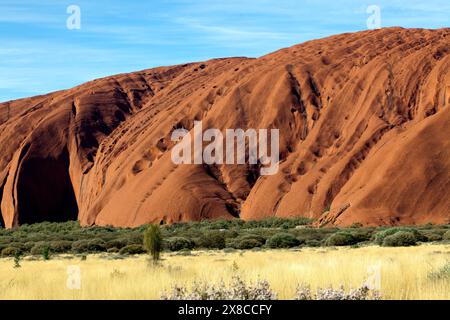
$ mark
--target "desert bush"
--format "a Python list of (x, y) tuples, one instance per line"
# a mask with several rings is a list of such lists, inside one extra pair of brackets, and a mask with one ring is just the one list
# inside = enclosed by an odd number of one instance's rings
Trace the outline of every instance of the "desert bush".
[(450, 230), (449, 230), (445, 232), (442, 237), (443, 240), (450, 240)]
[(70, 241), (64, 240), (61, 240), (57, 241), (52, 241), (49, 243), (49, 247), (52, 252), (55, 253), (66, 253), (71, 251), (72, 247), (72, 242)]
[(264, 245), (265, 244), (261, 242), (256, 239), (249, 238), (247, 239), (242, 239), (238, 242), (235, 244), (233, 248), (242, 250), (249, 249), (258, 248)]
[(371, 290), (365, 285), (355, 289), (351, 289), (347, 293), (342, 285), (339, 289), (327, 288), (325, 289), (319, 288), (313, 293), (309, 286), (303, 285), (298, 285), (296, 291), (294, 300), (380, 300), (382, 295), (376, 290)]
[(335, 228), (323, 228), (319, 229), (313, 228), (305, 228), (301, 229), (297, 229), (290, 232), (295, 235), (297, 239), (298, 239), (302, 242), (305, 242), (309, 240), (313, 240), (322, 241), (327, 239), (330, 235), (335, 233), (339, 231), (339, 229)]
[(226, 247), (226, 242), (225, 233), (222, 231), (216, 230), (212, 230), (210, 231), (205, 231), (201, 237), (197, 240), (197, 245), (202, 248), (211, 249), (222, 249)]
[(438, 230), (423, 230), (425, 231), (420, 231), (421, 234), (427, 238), (427, 242), (431, 242), (440, 241), (443, 239), (443, 233)]
[(17, 248), (20, 252), (24, 252), (28, 251), (27, 248), (23, 242), (21, 242), (13, 241), (8, 244), (8, 247), (12, 247)]
[(417, 242), (418, 241), (427, 241), (427, 240), (426, 236), (422, 235), (417, 229), (404, 227), (393, 227), (395, 228), (390, 228), (377, 232), (373, 237), (374, 240), (377, 244), (382, 245), (385, 238), (388, 236), (394, 235), (395, 233), (405, 231), (403, 232), (408, 232), (412, 233), (415, 237)]
[(33, 242), (33, 243), (45, 241), (50, 240), (48, 239), (52, 237), (56, 239), (53, 240), (57, 240), (58, 237), (57, 236), (40, 233), (32, 232), (26, 235), (26, 237), (21, 241), (28, 242)]
[(350, 227), (350, 228), (354, 228), (358, 229), (363, 227), (363, 224), (358, 222), (354, 222)]
[(297, 246), (301, 244), (301, 243), (296, 237), (291, 234), (287, 233), (278, 233), (273, 236), (266, 241), (266, 245), (271, 248), (289, 248)]
[(321, 241), (320, 241), (313, 239), (311, 240), (306, 240), (304, 243), (305, 246), (308, 247), (320, 247), (321, 245)]
[(348, 246), (356, 244), (358, 242), (357, 238), (353, 236), (354, 235), (348, 232), (342, 231), (334, 234), (333, 234), (326, 239), (325, 244), (325, 245), (330, 246)]
[(137, 244), (142, 244), (144, 239), (142, 234), (138, 234), (133, 232), (129, 233), (128, 232), (125, 236), (120, 238), (121, 241), (126, 241), (126, 245)]
[[(361, 227), (356, 224), (349, 228), (341, 229), (332, 227), (322, 228), (313, 228), (308, 226), (309, 220), (303, 218), (291, 219), (269, 218), (259, 221), (243, 221), (239, 219), (182, 223), (162, 226), (160, 230), (164, 239), (182, 237), (194, 242), (196, 247), (208, 249), (220, 249), (225, 247), (248, 249), (258, 248), (260, 240), (253, 237), (247, 237), (248, 234), (255, 235), (268, 239), (279, 233), (290, 233), (302, 244), (309, 246), (317, 246), (324, 243), (333, 233), (348, 232), (355, 238), (358, 244), (369, 240), (373, 240), (382, 246), (384, 238), (399, 231), (409, 231), (415, 235), (418, 242), (425, 241), (450, 241), (450, 225), (428, 225), (408, 227), (384, 228)], [(32, 248), (38, 243), (48, 243), (51, 251), (55, 253), (74, 252), (81, 252), (92, 253), (104, 251), (111, 248), (120, 249), (128, 245), (143, 245), (143, 234), (147, 226), (142, 226), (137, 228), (93, 227), (80, 227), (78, 222), (71, 221), (64, 223), (50, 223), (46, 222), (28, 225), (27, 224), (11, 229), (0, 229), (0, 251), (8, 247), (15, 247), (24, 255), (29, 254)], [(168, 248), (167, 241), (164, 245), (164, 249)], [(67, 248), (70, 242), (72, 247)]]
[(35, 255), (35, 256), (39, 255), (43, 255), (44, 251), (45, 250), (49, 250), (49, 243), (43, 242), (38, 242), (40, 243), (36, 243), (34, 247), (30, 250), (31, 255)]
[(2, 248), (1, 255), (3, 257), (11, 257), (16, 256), (19, 252), (20, 254), (20, 249), (19, 249), (15, 247), (7, 247), (3, 249)]
[(105, 251), (105, 246), (106, 244), (104, 240), (97, 238), (96, 238), (89, 240), (90, 239), (79, 240), (72, 243), (72, 250), (77, 253), (90, 253), (101, 252)]
[(263, 246), (265, 244), (266, 240), (264, 237), (256, 234), (246, 234), (236, 238), (227, 240), (227, 247), (244, 250), (245, 249), (251, 249)]
[[(164, 292), (160, 295), (162, 300), (276, 300), (278, 295), (272, 290), (268, 281), (264, 280), (259, 280), (254, 283), (248, 283), (244, 281), (238, 276), (234, 276), (228, 286), (223, 281), (216, 283), (194, 282), (191, 287), (183, 285), (174, 285), (169, 292)], [(346, 291), (342, 285), (339, 289), (327, 288), (325, 289), (319, 288), (313, 292), (309, 286), (299, 285), (294, 296), (294, 300), (377, 300), (381, 299), (380, 293), (376, 290), (372, 290), (364, 285), (358, 288)]]
[(198, 243), (199, 239), (200, 239), (204, 236), (204, 232), (208, 232), (207, 231), (198, 229), (185, 229), (181, 230), (177, 230), (176, 232), (165, 233), (165, 237), (174, 237), (179, 236), (177, 237), (182, 237), (193, 240), (196, 239), (196, 246)]
[(302, 226), (310, 224), (312, 220), (311, 219), (302, 217), (286, 219), (284, 218), (270, 217), (265, 219), (256, 221), (249, 221), (245, 222), (242, 227), (247, 229), (264, 228), (275, 228), (290, 229), (294, 228), (298, 226)]
[(47, 246), (48, 247), (44, 247), (42, 252), (42, 256), (44, 260), (49, 260), (50, 258), (50, 248)]
[(201, 223), (202, 227), (203, 227), (206, 229), (214, 230), (218, 230), (229, 229), (230, 228), (232, 224), (231, 221), (229, 221), (222, 219), (217, 219), (219, 220), (206, 221), (206, 220)]
[(447, 262), (443, 267), (435, 271), (433, 271), (428, 274), (428, 278), (432, 279), (433, 280), (444, 280), (449, 281), (450, 279), (450, 262)]
[(233, 237), (228, 237), (231, 239), (239, 238), (243, 238), (249, 236), (255, 238), (253, 237), (258, 237), (258, 239), (264, 240), (264, 242), (269, 238), (278, 233), (293, 233), (285, 231), (281, 231), (280, 229), (272, 229), (258, 228), (256, 229), (250, 229), (240, 230), (237, 234), (237, 235)]
[(14, 266), (12, 267), (16, 268), (20, 268), (21, 267), (20, 263), (21, 259), (21, 255), (20, 252), (16, 252), (14, 255)]
[(435, 242), (443, 240), (441, 235), (437, 233), (431, 233), (426, 235), (428, 243), (429, 242)]
[[(126, 246), (132, 244), (136, 244), (134, 243), (129, 243), (135, 241), (131, 241), (128, 239), (120, 238), (118, 239), (113, 239), (106, 242), (105, 247), (106, 249), (115, 248), (120, 249)], [(137, 243), (140, 244), (141, 242)]]
[(348, 229), (344, 231), (346, 231), (350, 232), (357, 242), (370, 242), (373, 236), (373, 229), (362, 229), (348, 230)]
[(32, 248), (37, 244), (35, 243), (40, 243), (45, 241), (28, 241), (24, 243), (23, 242), (22, 251), (25, 252), (30, 252)]
[(133, 245), (128, 245), (124, 247), (119, 250), (119, 254), (125, 254), (129, 255), (142, 254), (146, 252), (142, 245), (131, 244)]
[(144, 240), (143, 244), (146, 251), (150, 254), (152, 258), (154, 263), (156, 263), (160, 258), (160, 254), (162, 250), (162, 246), (163, 240), (161, 233), (160, 227), (157, 225), (152, 225), (148, 226), (144, 233)]
[(166, 244), (167, 248), (172, 251), (179, 251), (185, 249), (190, 250), (194, 248), (195, 247), (195, 243), (189, 239), (182, 237), (175, 237), (167, 239)]
[(385, 246), (389, 247), (410, 246), (416, 245), (417, 241), (417, 239), (413, 232), (405, 231), (400, 231), (395, 233), (384, 238), (382, 245)]
[(270, 284), (265, 280), (259, 280), (254, 283), (247, 283), (237, 276), (234, 276), (228, 287), (222, 282), (215, 284), (200, 282), (195, 282), (190, 289), (184, 286), (174, 285), (169, 293), (162, 292), (161, 296), (161, 300), (273, 300), (277, 299), (277, 294), (270, 288)]

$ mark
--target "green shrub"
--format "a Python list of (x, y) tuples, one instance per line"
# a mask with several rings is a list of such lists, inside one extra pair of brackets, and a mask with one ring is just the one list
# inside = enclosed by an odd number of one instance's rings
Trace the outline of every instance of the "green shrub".
[(271, 248), (289, 248), (297, 246), (301, 244), (301, 243), (296, 237), (291, 234), (287, 233), (279, 233), (274, 235), (266, 241), (266, 245)]
[(231, 247), (231, 248), (244, 250), (247, 249), (251, 249), (263, 246), (266, 242), (266, 238), (256, 234), (247, 234), (233, 239), (229, 239), (227, 242), (227, 247)]
[(43, 255), (44, 251), (45, 250), (49, 250), (49, 244), (45, 242), (38, 242), (40, 243), (36, 243), (34, 247), (30, 250), (31, 255)]
[(67, 253), (71, 251), (72, 247), (72, 242), (70, 241), (64, 240), (60, 240), (58, 241), (52, 241), (49, 243), (49, 247), (52, 253)]
[(417, 241), (417, 239), (413, 232), (406, 231), (399, 231), (395, 233), (384, 238), (382, 245), (385, 246), (390, 247), (411, 246), (416, 245)]
[(420, 233), (426, 237), (428, 242), (430, 242), (441, 241), (443, 238), (442, 234), (439, 232), (432, 230), (428, 230), (424, 231), (420, 231), (422, 232)]
[(435, 280), (444, 280), (449, 281), (450, 279), (450, 262), (446, 262), (448, 263), (438, 270), (430, 272), (428, 276), (430, 279)]
[(247, 239), (242, 239), (234, 248), (243, 250), (248, 249), (260, 248), (260, 247), (264, 245), (264, 243), (262, 243), (256, 239), (252, 239), (251, 238)]
[(160, 252), (161, 254), (163, 240), (160, 228), (158, 225), (150, 225), (144, 232), (144, 247), (146, 251), (150, 254), (152, 258), (154, 263), (156, 263), (160, 258)]
[(19, 252), (20, 254), (20, 249), (13, 247), (7, 247), (3, 249), (2, 248), (1, 255), (3, 257), (11, 257), (16, 256)]
[(202, 222), (202, 226), (203, 224), (207, 229), (214, 230), (228, 229), (232, 223), (229, 221), (222, 219), (217, 219), (219, 220), (207, 221), (207, 220)]
[(21, 254), (18, 252), (17, 251), (14, 255), (14, 266), (12, 267), (16, 268), (20, 268), (21, 267), (20, 263), (21, 259)]
[(312, 220), (308, 218), (302, 217), (286, 219), (286, 218), (269, 217), (265, 219), (256, 221), (246, 221), (242, 228), (252, 229), (257, 228), (277, 228), (290, 229), (294, 228), (298, 226), (302, 226), (310, 224)]
[(358, 239), (352, 234), (348, 232), (342, 231), (340, 231), (328, 237), (325, 242), (325, 245), (330, 246), (350, 246), (355, 244), (358, 243)]
[[(250, 249), (259, 248), (266, 240), (279, 233), (289, 233), (306, 246), (316, 246), (323, 245), (332, 234), (343, 232), (350, 233), (358, 244), (370, 240), (374, 240), (381, 245), (386, 237), (401, 231), (413, 232), (417, 242), (426, 241), (450, 241), (450, 225), (428, 225), (408, 227), (385, 228), (361, 227), (358, 223), (349, 228), (342, 229), (336, 228), (313, 228), (308, 226), (309, 220), (304, 218), (285, 219), (274, 217), (258, 221), (244, 221), (240, 219), (206, 221), (183, 223), (162, 226), (160, 230), (163, 239), (182, 238), (188, 239), (196, 245), (194, 246), (209, 249), (233, 248)], [(148, 226), (141, 226), (137, 228), (93, 227), (80, 227), (78, 223), (72, 221), (65, 223), (50, 223), (46, 222), (29, 225), (25, 224), (12, 229), (0, 229), (0, 254), (3, 249), (10, 247), (18, 249), (22, 255), (30, 254), (32, 248), (41, 243), (46, 243), (52, 253), (63, 253), (67, 252), (82, 253), (95, 253), (109, 250), (118, 252), (123, 247), (134, 244), (142, 245), (144, 232)], [(188, 246), (184, 240), (182, 245), (177, 241), (172, 246)], [(164, 241), (164, 248), (169, 250), (168, 241)], [(39, 250), (35, 249), (34, 253), (41, 254)]]
[(128, 245), (124, 247), (119, 250), (119, 254), (124, 254), (131, 255), (138, 254), (142, 254), (146, 252), (142, 245), (141, 245), (131, 244), (133, 245)]
[(192, 241), (186, 238), (182, 237), (172, 237), (167, 240), (166, 244), (168, 249), (172, 251), (179, 251), (185, 249), (190, 250), (194, 248), (196, 244)]
[(291, 224), (286, 222), (286, 223), (281, 224), (280, 227), (282, 229), (287, 230), (292, 228), (292, 225)]
[(42, 256), (44, 260), (49, 260), (50, 258), (50, 248), (47, 246), (48, 247), (44, 247), (42, 252)]
[(96, 238), (89, 240), (90, 239), (79, 240), (73, 243), (72, 244), (72, 250), (77, 253), (90, 253), (101, 252), (105, 251), (106, 247), (106, 244), (104, 240), (97, 238)]
[(21, 251), (24, 252), (28, 252), (30, 251), (32, 247), (34, 247), (37, 242), (43, 242), (41, 241), (28, 241), (24, 243), (23, 243), (21, 247), (22, 248)]
[(13, 241), (8, 244), (8, 247), (12, 247), (17, 248), (20, 252), (24, 252), (28, 251), (26, 246), (25, 246), (23, 242), (21, 242)]
[(202, 236), (197, 241), (198, 246), (203, 248), (210, 249), (222, 249), (226, 247), (226, 241), (225, 234), (223, 231), (215, 230), (210, 230), (212, 231), (208, 231), (204, 232)]
[(450, 240), (450, 230), (449, 230), (445, 232), (442, 237), (443, 240)]
[(311, 240), (306, 240), (304, 244), (306, 245), (304, 246), (311, 247), (320, 247), (321, 245), (321, 241), (320, 241), (313, 239)]
[(336, 228), (323, 228), (319, 229), (313, 228), (306, 228), (302, 229), (298, 229), (291, 232), (295, 234), (296, 238), (300, 240), (303, 243), (309, 240), (313, 240), (322, 241), (326, 239), (332, 234), (337, 232), (339, 230)]
[(143, 238), (142, 234), (132, 233), (128, 234), (127, 234), (120, 240), (126, 241), (127, 246), (128, 245), (133, 244), (142, 244), (143, 242)]
[(427, 241), (427, 238), (423, 235), (417, 230), (412, 228), (400, 227), (393, 227), (395, 228), (390, 228), (379, 232), (375, 234), (374, 239), (377, 244), (382, 245), (386, 237), (393, 235), (398, 232), (409, 232), (413, 234), (417, 242), (418, 241)]
[(373, 230), (369, 229), (359, 229), (355, 230), (346, 230), (352, 234), (352, 235), (358, 243), (361, 242), (369, 241), (372, 239), (373, 235)]
[[(120, 238), (118, 239), (113, 239), (106, 242), (105, 247), (106, 249), (115, 248), (120, 249), (130, 244), (136, 244), (134, 243), (129, 243), (135, 241), (130, 241), (130, 239), (126, 239)], [(140, 242), (138, 244), (142, 242), (140, 240)]]
[(363, 226), (363, 224), (358, 222), (354, 222), (350, 227), (351, 228), (357, 228), (355, 229), (359, 228), (362, 228)]

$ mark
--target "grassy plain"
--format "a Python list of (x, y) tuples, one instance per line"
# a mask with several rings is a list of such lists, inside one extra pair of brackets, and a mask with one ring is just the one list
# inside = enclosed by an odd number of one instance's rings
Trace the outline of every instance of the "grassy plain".
[[(155, 267), (150, 264), (146, 255), (138, 255), (125, 257), (109, 253), (88, 255), (86, 259), (75, 255), (66, 255), (52, 256), (50, 260), (29, 256), (22, 259), (19, 268), (14, 268), (14, 258), (0, 258), (0, 299), (159, 299), (161, 292), (169, 290), (173, 284), (189, 285), (194, 281), (218, 282), (222, 280), (226, 283), (236, 274), (245, 280), (252, 281), (259, 279), (268, 280), (280, 299), (292, 299), (298, 283), (305, 283), (313, 288), (345, 285), (346, 288), (361, 286), (376, 269), (380, 270), (382, 299), (450, 299), (450, 275), (445, 267), (450, 261), (450, 244), (424, 244), (419, 246), (394, 248), (374, 246), (364, 246), (359, 248), (343, 247), (326, 247), (283, 250), (237, 251), (201, 251), (164, 253), (160, 265)], [(81, 273), (81, 288), (73, 290), (67, 287), (69, 266), (79, 266)]]

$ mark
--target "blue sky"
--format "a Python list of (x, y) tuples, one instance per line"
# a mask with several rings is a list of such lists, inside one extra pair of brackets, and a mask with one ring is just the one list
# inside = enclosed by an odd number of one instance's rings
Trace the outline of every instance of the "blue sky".
[[(253, 0), (131, 0), (123, 1), (39, 0), (0, 0), (0, 101), (4, 101), (68, 88), (96, 78), (123, 72), (129, 72), (157, 66), (204, 60), (220, 57), (239, 56), (257, 57), (287, 46), (330, 35), (367, 29), (366, 21), (369, 15), (365, 11), (369, 5), (378, 5), (381, 9), (381, 27), (395, 26), (431, 28), (449, 27), (450, 23), (450, 4), (449, 0), (361, 1), (345, 1)], [(66, 20), (71, 15), (66, 12), (68, 5), (78, 5), (81, 10), (81, 30), (69, 30), (66, 26)]]

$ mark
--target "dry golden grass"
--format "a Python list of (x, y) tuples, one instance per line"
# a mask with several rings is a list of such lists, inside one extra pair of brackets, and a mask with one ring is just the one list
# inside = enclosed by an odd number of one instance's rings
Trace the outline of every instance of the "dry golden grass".
[[(54, 257), (49, 261), (23, 259), (21, 268), (13, 269), (13, 259), (0, 259), (0, 299), (159, 299), (161, 291), (169, 289), (172, 284), (191, 283), (195, 280), (218, 281), (222, 279), (226, 282), (236, 273), (246, 280), (267, 279), (281, 299), (291, 299), (298, 282), (309, 284), (312, 288), (345, 285), (346, 288), (361, 286), (368, 276), (368, 268), (381, 262), (381, 291), (383, 298), (394, 299), (450, 299), (450, 280), (429, 280), (429, 273), (443, 267), (450, 259), (450, 245), (423, 245), (418, 247), (402, 248), (383, 248), (374, 246), (355, 249), (349, 248), (312, 248), (295, 251), (282, 250), (270, 251), (225, 253), (221, 252), (194, 252), (192, 256), (184, 256), (173, 254), (164, 254), (161, 266), (152, 268), (145, 256), (133, 257), (120, 260), (111, 259), (112, 256), (90, 256), (84, 261), (77, 257)], [(66, 287), (67, 267), (71, 265), (78, 265), (81, 269), (82, 286), (80, 290), (70, 290)]]

